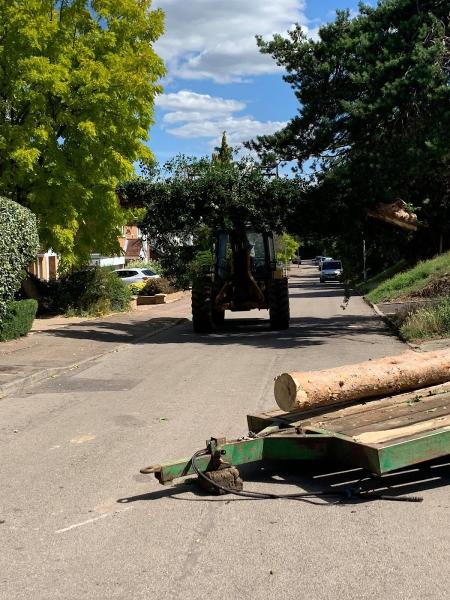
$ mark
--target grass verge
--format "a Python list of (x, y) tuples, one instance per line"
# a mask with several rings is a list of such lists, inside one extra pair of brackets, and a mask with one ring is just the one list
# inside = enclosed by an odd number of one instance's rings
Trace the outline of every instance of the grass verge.
[(450, 337), (450, 297), (444, 297), (431, 306), (422, 308), (408, 315), (400, 328), (400, 332), (407, 341), (416, 341), (435, 338)]

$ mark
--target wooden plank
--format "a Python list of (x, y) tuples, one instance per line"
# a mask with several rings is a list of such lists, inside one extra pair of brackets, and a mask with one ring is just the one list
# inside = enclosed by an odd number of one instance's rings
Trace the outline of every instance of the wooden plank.
[(401, 404), (348, 416), (338, 419), (324, 422), (319, 419), (312, 419), (310, 423), (325, 428), (328, 430), (339, 432), (349, 435), (353, 435), (353, 432), (359, 430), (370, 429), (375, 426), (379, 429), (392, 427), (400, 419), (412, 422), (448, 414), (450, 410), (450, 394), (444, 394), (442, 395), (428, 397), (412, 404), (405, 402)]
[(247, 419), (249, 430), (257, 433), (266, 427), (279, 422), (288, 424), (297, 423), (301, 425), (306, 426), (318, 420), (324, 425), (332, 421), (354, 415), (362, 414), (367, 415), (372, 411), (377, 411), (381, 408), (386, 408), (404, 403), (418, 396), (422, 397), (443, 394), (450, 391), (450, 382), (446, 383), (379, 399), (371, 399), (364, 402), (344, 404), (293, 412), (286, 412), (279, 409), (253, 414), (247, 415)]
[(449, 414), (440, 417), (421, 421), (399, 427), (382, 430), (375, 430), (367, 431), (351, 436), (355, 441), (361, 444), (377, 444), (391, 442), (395, 440), (406, 439), (410, 439), (414, 436), (439, 429), (443, 431), (450, 430), (450, 416)]
[(435, 419), (450, 416), (450, 405), (437, 408), (435, 412), (430, 413), (426, 411), (416, 412), (412, 412), (408, 414), (404, 414), (396, 418), (389, 419), (353, 428), (349, 427), (336, 432), (350, 437), (354, 437), (366, 432), (374, 431), (392, 430), (429, 420), (431, 421)]

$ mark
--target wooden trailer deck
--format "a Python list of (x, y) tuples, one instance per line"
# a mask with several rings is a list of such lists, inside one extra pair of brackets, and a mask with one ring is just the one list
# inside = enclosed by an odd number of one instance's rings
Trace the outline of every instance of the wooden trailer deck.
[(449, 454), (450, 450), (450, 382), (443, 384), (392, 396), (344, 406), (327, 407), (307, 411), (287, 413), (277, 410), (247, 416), (250, 431), (257, 433), (268, 427), (275, 425), (286, 426), (291, 434), (294, 426), (298, 434), (304, 435), (319, 434), (331, 439), (329, 455), (348, 463), (357, 464), (370, 469), (379, 474)]

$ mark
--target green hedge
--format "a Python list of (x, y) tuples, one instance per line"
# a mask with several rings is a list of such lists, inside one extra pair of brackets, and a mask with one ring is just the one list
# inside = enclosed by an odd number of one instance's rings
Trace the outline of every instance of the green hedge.
[(38, 304), (36, 300), (30, 299), (25, 300), (15, 301), (9, 302), (6, 306), (6, 312), (0, 326), (0, 341), (13, 340), (25, 335), (30, 331), (36, 314)]
[(0, 324), (7, 311), (7, 304), (14, 296), (26, 274), (25, 270), (36, 256), (39, 244), (36, 219), (35, 215), (24, 207), (8, 199), (0, 197)]

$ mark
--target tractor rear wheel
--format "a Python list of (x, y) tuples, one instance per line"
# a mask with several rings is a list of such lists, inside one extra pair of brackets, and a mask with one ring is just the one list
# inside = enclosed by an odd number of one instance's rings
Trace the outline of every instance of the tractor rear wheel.
[(290, 315), (288, 279), (286, 278), (272, 280), (269, 291), (269, 307), (270, 325), (272, 329), (285, 329), (289, 328)]
[(212, 282), (208, 279), (198, 279), (193, 282), (192, 291), (192, 308), (193, 328), (196, 333), (211, 333), (214, 329), (214, 325), (212, 305)]

